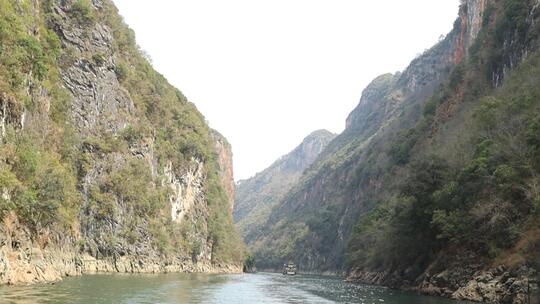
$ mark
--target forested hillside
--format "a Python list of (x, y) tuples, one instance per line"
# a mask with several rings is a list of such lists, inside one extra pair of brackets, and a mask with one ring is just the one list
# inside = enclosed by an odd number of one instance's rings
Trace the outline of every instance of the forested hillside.
[(230, 160), (230, 149), (225, 139), (210, 130), (203, 117), (179, 90), (171, 86), (163, 76), (156, 72), (136, 44), (134, 34), (123, 22), (112, 2), (108, 0), (24, 0), (20, 1), (0, 0), (0, 194), (0, 283), (21, 283), (55, 280), (65, 275), (101, 271), (136, 272), (179, 271), (235, 271), (240, 268), (243, 247), (232, 223), (230, 212), (232, 205), (230, 189), (224, 191), (223, 183), (232, 184), (232, 171), (220, 170), (229, 166), (217, 160)]
[(416, 289), (428, 293), (487, 302), (524, 303), (525, 283), (537, 276), (540, 247), (539, 213), (540, 207), (540, 149), (540, 56), (539, 52), (540, 2), (536, 0), (463, 0), (452, 31), (437, 44), (417, 58), (401, 73), (383, 75), (375, 79), (364, 91), (358, 107), (348, 117), (346, 130), (334, 139), (270, 214), (257, 243), (256, 257), (259, 268), (277, 268), (285, 260), (294, 259), (303, 271), (348, 272), (350, 280)]

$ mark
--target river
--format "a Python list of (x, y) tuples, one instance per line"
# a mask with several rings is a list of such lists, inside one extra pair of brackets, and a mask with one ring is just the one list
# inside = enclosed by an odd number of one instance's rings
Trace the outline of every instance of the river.
[(413, 293), (397, 291), (381, 287), (351, 284), (343, 282), (341, 278), (309, 275), (288, 276), (268, 273), (259, 273), (255, 274), (231, 275), (175, 274), (139, 275), (106, 274), (67, 278), (55, 284), (49, 284), (26, 286), (0, 286), (0, 303), (118, 303), (222, 303), (226, 304), (243, 303), (316, 303), (411, 304), (460, 304), (464, 303), (441, 298), (422, 296)]

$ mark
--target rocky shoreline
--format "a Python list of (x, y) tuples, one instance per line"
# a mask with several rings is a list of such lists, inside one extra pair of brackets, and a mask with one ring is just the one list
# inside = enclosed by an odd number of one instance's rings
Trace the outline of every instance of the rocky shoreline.
[(3, 245), (0, 249), (0, 285), (23, 285), (39, 283), (50, 283), (59, 281), (66, 277), (86, 274), (109, 273), (207, 273), (211, 274), (224, 273), (242, 273), (242, 265), (216, 265), (205, 262), (194, 263), (189, 259), (167, 259), (161, 260), (142, 257), (126, 257), (97, 259), (87, 254), (80, 254), (58, 248), (50, 250), (42, 250), (38, 248), (27, 248), (23, 250), (10, 250)]
[(485, 270), (478, 270), (471, 275), (467, 274), (460, 269), (448, 269), (432, 275), (425, 273), (416, 280), (412, 282), (404, 278), (404, 272), (390, 272), (386, 271), (380, 272), (373, 272), (358, 270), (353, 270), (347, 277), (346, 281), (354, 283), (387, 286), (391, 288), (414, 291), (422, 294), (483, 303), (520, 304), (540, 303), (540, 296), (538, 286), (538, 274), (535, 269), (524, 266), (513, 269), (509, 269), (503, 266), (499, 266)]
[(140, 254), (117, 255), (96, 257), (80, 249), (78, 243), (79, 237), (76, 233), (69, 235), (48, 230), (38, 234), (34, 234), (18, 221), (16, 215), (12, 214), (5, 217), (0, 226), (0, 285), (20, 285), (40, 283), (49, 283), (59, 281), (68, 276), (79, 276), (83, 274), (110, 273), (168, 273), (172, 272), (185, 273), (242, 273), (242, 265), (222, 264), (212, 264), (210, 254), (204, 254), (195, 258), (186, 254), (169, 257), (164, 257), (154, 250), (148, 249), (134, 249), (129, 252), (140, 252)]

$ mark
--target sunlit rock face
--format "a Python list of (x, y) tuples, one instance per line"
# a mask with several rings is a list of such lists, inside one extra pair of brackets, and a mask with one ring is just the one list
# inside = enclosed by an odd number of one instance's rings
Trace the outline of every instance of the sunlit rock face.
[(61, 2), (53, 1), (53, 9), (64, 22), (58, 22), (55, 29), (62, 40), (63, 47), (70, 50), (71, 64), (66, 64), (61, 70), (61, 75), (65, 85), (72, 95), (72, 114), (78, 131), (83, 135), (95, 134), (103, 129), (117, 132), (135, 120), (134, 115), (136, 115), (133, 102), (129, 97), (129, 94), (120, 84), (115, 71), (118, 54), (113, 49), (113, 37), (110, 29), (103, 23), (97, 22), (90, 26), (81, 26), (70, 21), (69, 17), (71, 6)]
[(172, 192), (169, 198), (171, 206), (171, 217), (173, 221), (180, 223), (191, 210), (198, 203), (204, 202), (204, 198), (202, 188), (205, 177), (203, 173), (203, 164), (200, 160), (192, 159), (193, 165), (188, 169), (181, 176), (177, 177), (172, 169), (172, 164), (170, 163), (165, 167), (164, 174), (166, 179), (166, 183), (171, 188)]
[(466, 16), (467, 16), (468, 39), (469, 43), (468, 44), (472, 43), (477, 36), (479, 31), (480, 31), (483, 19), (483, 15), (486, 7), (486, 0), (468, 0), (467, 3), (467, 12)]
[(218, 173), (222, 184), (228, 200), (229, 206), (229, 213), (232, 214), (234, 207), (235, 189), (235, 185), (233, 169), (233, 155), (232, 148), (225, 137), (218, 132), (212, 129), (212, 136), (214, 143), (214, 149), (217, 156)]

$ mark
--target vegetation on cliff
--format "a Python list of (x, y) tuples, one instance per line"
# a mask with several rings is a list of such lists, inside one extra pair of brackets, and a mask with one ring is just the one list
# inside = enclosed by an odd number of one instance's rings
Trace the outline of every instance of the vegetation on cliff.
[[(294, 259), (303, 271), (348, 271), (363, 282), (412, 287), (435, 294), (448, 296), (472, 282), (478, 271), (500, 265), (511, 272), (508, 276), (529, 276), (538, 268), (540, 239), (539, 222), (539, 193), (538, 125), (540, 109), (539, 28), (540, 11), (537, 1), (500, 0), (484, 1), (463, 1), (455, 27), (443, 40), (414, 60), (404, 72), (379, 76), (364, 91), (358, 107), (350, 114), (345, 131), (334, 139), (270, 214), (259, 238), (253, 241), (261, 249), (255, 252), (259, 267), (278, 267), (283, 260)], [(507, 287), (504, 291), (489, 289), (483, 295), (455, 295), (461, 298), (485, 300), (518, 297), (525, 289)]]
[[(404, 135), (415, 134), (414, 144), (407, 149), (402, 149), (404, 137), (396, 138), (390, 151), (393, 161), (407, 171), (407, 176), (397, 188), (396, 192), (380, 201), (373, 210), (361, 218), (351, 237), (348, 257), (351, 266), (370, 269), (391, 268), (400, 265), (417, 265), (421, 269), (443, 249), (456, 248), (472, 250), (478, 256), (504, 263), (511, 266), (528, 261), (538, 261), (538, 232), (540, 192), (538, 188), (540, 169), (538, 143), (538, 121), (540, 117), (540, 54), (536, 51), (512, 70), (503, 74), (504, 67), (511, 64), (518, 47), (504, 48), (505, 41), (512, 41), (524, 49), (530, 48), (540, 28), (526, 26), (529, 12), (527, 1), (502, 1), (490, 4), (484, 17), (484, 26), (471, 50), (470, 56), (454, 68), (449, 78), (427, 102), (420, 122)], [(444, 137), (435, 133), (446, 104), (458, 102), (463, 109), (457, 116), (462, 126), (453, 126), (460, 135)], [(398, 152), (414, 150), (410, 160)]]
[[(70, 1), (18, 1), (0, 0), (0, 7), (0, 171), (0, 218), (12, 212), (37, 236), (53, 232), (74, 237), (82, 252), (102, 256), (135, 255), (132, 245), (151, 248), (165, 257), (187, 256), (198, 259), (205, 247), (210, 246), (211, 262), (242, 264), (243, 248), (229, 213), (229, 203), (220, 181), (213, 139), (204, 118), (190, 102), (160, 74), (156, 72), (135, 43), (134, 33), (125, 25), (111, 1), (74, 0)], [(188, 218), (181, 223), (174, 221), (171, 212), (171, 187), (164, 176), (166, 167), (170, 165), (174, 176), (183, 176), (195, 162), (203, 163), (202, 192)], [(104, 79), (113, 74), (111, 92), (99, 92), (108, 85)], [(85, 87), (85, 72), (95, 75), (90, 87)]]
[[(52, 30), (48, 29), (41, 18), (33, 14), (33, 6), (28, 2), (16, 3), (6, 0), (1, 0), (0, 5), (0, 101), (2, 122), (0, 172), (0, 187), (3, 191), (3, 195), (0, 199), (0, 216), (4, 216), (8, 211), (17, 210), (20, 218), (35, 232), (56, 222), (69, 226), (77, 215), (77, 196), (72, 152), (74, 148), (69, 146), (73, 137), (73, 131), (66, 119), (67, 94), (62, 87), (58, 70), (56, 65), (61, 52), (60, 40)], [(30, 126), (23, 132), (19, 132), (23, 125), (22, 117), (24, 111), (31, 111), (38, 118), (43, 110), (36, 100), (39, 96), (33, 96), (39, 88), (43, 88), (51, 96), (50, 115), (46, 130)]]

